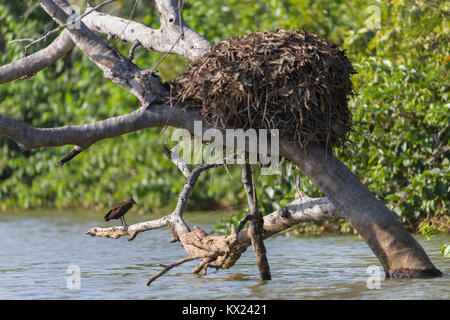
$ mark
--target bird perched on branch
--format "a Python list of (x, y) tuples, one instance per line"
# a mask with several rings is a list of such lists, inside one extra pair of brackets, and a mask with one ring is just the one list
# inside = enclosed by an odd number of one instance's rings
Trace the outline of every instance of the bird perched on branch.
[(134, 199), (130, 198), (128, 198), (118, 203), (106, 214), (104, 218), (107, 223), (110, 219), (120, 219), (124, 226), (127, 226), (126, 221), (125, 223), (124, 215), (130, 210), (134, 203), (136, 206), (137, 204)]

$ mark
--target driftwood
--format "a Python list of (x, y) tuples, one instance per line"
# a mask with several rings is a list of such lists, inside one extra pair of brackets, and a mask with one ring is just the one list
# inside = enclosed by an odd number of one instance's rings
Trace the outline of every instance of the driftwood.
[[(49, 46), (29, 56), (0, 67), (0, 83), (31, 76), (55, 62), (76, 46), (103, 72), (105, 78), (119, 85), (137, 97), (139, 108), (131, 113), (83, 125), (48, 128), (35, 128), (0, 113), (0, 134), (14, 140), (22, 150), (29, 150), (34, 148), (73, 145), (73, 150), (63, 157), (58, 164), (65, 165), (87, 150), (100, 140), (155, 126), (172, 126), (185, 129), (194, 134), (194, 121), (200, 121), (203, 125), (201, 135), (210, 127), (203, 119), (200, 113), (165, 102), (169, 94), (158, 77), (153, 74), (154, 70), (141, 69), (104, 42), (96, 33), (100, 33), (126, 41), (134, 46), (138, 43), (148, 50), (182, 55), (190, 59), (200, 56), (210, 48), (211, 44), (186, 24), (176, 0), (155, 0), (160, 14), (160, 29), (155, 30), (135, 22), (94, 11), (79, 19), (79, 28), (64, 28), (74, 10), (66, 0), (39, 0), (41, 6), (64, 30)], [(417, 277), (442, 275), (432, 263), (421, 246), (403, 227), (392, 212), (368, 190), (350, 170), (336, 158), (334, 154), (322, 146), (312, 143), (302, 148), (288, 140), (281, 138), (279, 154), (294, 163), (324, 194), (326, 198), (297, 200), (281, 210), (264, 217), (263, 239), (303, 221), (343, 217), (352, 224), (380, 261), (388, 277)], [(212, 258), (207, 243), (229, 242), (225, 248), (230, 248), (233, 238), (209, 238), (196, 230), (190, 231), (182, 220), (183, 203), (187, 200), (180, 195), (178, 206), (172, 214), (160, 219), (129, 226), (127, 230), (117, 227), (105, 229), (95, 227), (89, 231), (91, 235), (115, 238), (126, 235), (132, 240), (141, 232), (170, 225), (174, 233), (174, 239), (184, 242), (190, 257), (199, 256), (188, 251), (196, 244), (201, 243), (201, 248), (207, 252), (200, 265), (204, 270)], [(237, 245), (249, 245), (251, 241), (246, 228), (236, 234)], [(213, 258), (220, 265), (221, 257), (225, 257), (227, 251), (219, 250), (222, 255)], [(221, 266), (228, 266), (234, 249), (229, 249), (230, 255)], [(189, 195), (189, 188), (185, 186), (185, 195)], [(186, 236), (191, 232), (192, 239)]]

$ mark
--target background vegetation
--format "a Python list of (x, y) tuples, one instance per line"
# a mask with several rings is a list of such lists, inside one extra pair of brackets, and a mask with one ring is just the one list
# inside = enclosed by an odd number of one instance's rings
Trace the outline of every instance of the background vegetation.
[[(396, 0), (392, 1), (346, 0), (327, 0), (205, 1), (189, 0), (185, 2), (184, 17), (191, 26), (211, 41), (217, 42), (235, 35), (279, 28), (295, 28), (317, 33), (320, 37), (340, 43), (346, 49), (358, 72), (353, 79), (359, 95), (351, 104), (355, 125), (348, 148), (338, 155), (373, 193), (385, 201), (403, 222), (412, 226), (425, 217), (448, 225), (450, 189), (449, 182), (449, 124), (450, 112), (448, 74), (450, 64), (449, 41), (449, 1)], [(160, 136), (161, 130), (154, 128), (99, 142), (62, 168), (56, 168), (55, 164), (71, 147), (40, 149), (22, 153), (14, 142), (0, 136), (0, 209), (51, 207), (65, 208), (79, 206), (100, 209), (130, 195), (146, 210), (163, 210), (174, 202), (183, 185), (183, 178), (161, 152), (162, 145), (170, 140), (170, 129)], [(132, 111), (137, 107), (136, 99), (118, 86), (105, 80), (99, 70), (77, 49), (33, 78), (0, 85), (0, 112), (33, 126), (49, 127), (90, 122)], [(0, 3), (0, 65), (21, 58), (24, 43), (7, 43), (18, 38), (35, 38), (55, 25), (35, 1), (18, 0)], [(203, 174), (190, 200), (195, 208), (228, 207), (244, 203), (239, 170), (231, 169), (230, 174), (222, 169)], [(258, 177), (258, 189), (262, 211), (268, 213), (292, 200), (297, 172), (288, 165), (284, 169), (284, 175)], [(157, 14), (152, 0), (141, 0), (133, 18), (152, 27), (158, 27)], [(171, 56), (158, 67), (163, 80), (168, 80), (183, 72), (188, 62), (181, 57)], [(151, 53), (141, 49), (137, 53), (135, 62), (141, 67), (151, 67), (161, 58), (161, 54)], [(107, 11), (128, 18), (134, 1), (121, 0), (108, 6)], [(312, 196), (321, 195), (308, 179), (299, 176), (302, 189)], [(332, 225), (325, 223), (319, 226), (304, 224), (297, 230), (316, 232)], [(113, 40), (108, 42), (126, 54), (128, 45)], [(224, 230), (235, 217), (220, 222), (216, 228)], [(344, 233), (351, 230), (349, 224), (341, 223), (339, 227)], [(87, 1), (71, 1), (82, 9)], [(38, 44), (32, 50), (37, 50), (47, 44)], [(90, 1), (91, 5), (102, 1)]]

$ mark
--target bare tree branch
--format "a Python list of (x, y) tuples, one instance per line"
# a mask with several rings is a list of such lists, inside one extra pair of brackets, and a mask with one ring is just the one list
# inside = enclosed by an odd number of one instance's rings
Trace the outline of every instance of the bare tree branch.
[(86, 234), (103, 238), (110, 238), (117, 239), (123, 236), (130, 235), (128, 241), (132, 241), (138, 233), (150, 230), (158, 229), (163, 227), (168, 226), (171, 218), (170, 215), (158, 219), (135, 224), (124, 227), (125, 226), (121, 226), (106, 228), (95, 227), (87, 231)]
[[(35, 129), (0, 114), (0, 133), (14, 139), (19, 145), (24, 150), (42, 146), (69, 144), (75, 144), (75, 148), (60, 160), (57, 165), (62, 165), (97, 141), (107, 136), (114, 136), (145, 128), (142, 124), (149, 120), (151, 126), (154, 119), (145, 116), (137, 118), (134, 113), (99, 122), (90, 126), (53, 128), (54, 129)], [(67, 45), (64, 49), (72, 48), (67, 32), (81, 50), (98, 66), (105, 72), (105, 76), (120, 84), (138, 97), (141, 105), (148, 106), (161, 95), (164, 95), (160, 79), (144, 73), (120, 54), (106, 45), (80, 21), (80, 28), (67, 30), (48, 48), (58, 47), (59, 41)], [(68, 17), (67, 12), (75, 12), (66, 0), (40, 0), (42, 7), (61, 25), (66, 25)], [(6, 75), (4, 82), (9, 81), (21, 75), (33, 72), (48, 65), (48, 62), (42, 66), (35, 63), (31, 64), (33, 68), (15, 68), (21, 63), (28, 63), (30, 59), (24, 59), (3, 67)], [(175, 1), (158, 1), (158, 7), (165, 20), (163, 24), (171, 30), (171, 20), (180, 19), (181, 15), (177, 13), (178, 8)], [(75, 130), (83, 136), (69, 138), (72, 142), (64, 142), (64, 132), (73, 134)], [(47, 51), (41, 50), (32, 58), (39, 59)], [(93, 136), (86, 134), (87, 127), (94, 127), (91, 132)], [(61, 56), (62, 52), (58, 52), (51, 61), (53, 61)], [(9, 72), (6, 68), (11, 68), (15, 72)], [(184, 22), (176, 20), (182, 26)], [(163, 118), (158, 115), (155, 120)], [(163, 124), (170, 124), (170, 120)], [(83, 18), (89, 18), (89, 14)], [(188, 30), (187, 24), (184, 29)]]
[(57, 162), (56, 166), (61, 166), (63, 165), (88, 148), (88, 146), (85, 147), (75, 146), (72, 150), (62, 157), (61, 160)]
[(264, 221), (262, 216), (258, 209), (258, 202), (256, 192), (253, 182), (251, 168), (247, 157), (245, 163), (242, 167), (242, 181), (246, 191), (250, 214), (250, 223), (249, 232), (252, 245), (255, 254), (260, 276), (262, 280), (271, 280), (270, 268), (266, 254), (266, 250), (263, 239), (263, 229)]
[(0, 84), (12, 81), (24, 77), (28, 77), (34, 75), (39, 71), (53, 64), (75, 47), (75, 45), (67, 31), (63, 31), (49, 46), (31, 55), (10, 63), (6, 65), (0, 66)]
[[(3, 66), (0, 66), (0, 84), (20, 78), (28, 78), (34, 75), (39, 71), (53, 64), (76, 46), (75, 45), (66, 29), (49, 45), (49, 46), (31, 55)], [(73, 7), (66, 3), (60, 3), (62, 9), (68, 15), (72, 14)]]
[(180, 156), (177, 152), (173, 152), (165, 146), (164, 145), (163, 150), (164, 152), (167, 157), (168, 158), (172, 161), (183, 174), (186, 178), (187, 177), (191, 174), (192, 171), (186, 163)]
[[(103, 71), (105, 77), (120, 85), (137, 97), (141, 106), (147, 106), (162, 97), (167, 95), (163, 88), (159, 78), (156, 79), (152, 74), (146, 74), (140, 69), (117, 51), (111, 48), (107, 45), (85, 25), (84, 21), (79, 21), (79, 27), (75, 28), (66, 29), (69, 33), (75, 43), (88, 57), (93, 62)], [(55, 3), (70, 7), (66, 0), (39, 0), (45, 11), (57, 22), (62, 26), (67, 24), (69, 16)], [(72, 8), (71, 12), (75, 12)]]
[[(337, 212), (335, 208), (327, 198), (298, 198), (286, 206), (268, 215), (264, 216), (263, 238), (266, 239), (276, 234), (284, 231), (302, 222), (317, 222), (331, 220), (344, 219), (343, 215)], [(123, 226), (104, 228), (96, 227), (89, 230), (85, 233), (93, 236), (98, 236), (104, 238), (111, 238), (116, 239), (122, 236), (131, 235), (150, 230), (161, 228), (169, 225), (172, 220), (172, 214), (156, 220), (129, 225), (125, 231)], [(251, 245), (250, 233), (248, 228), (241, 230), (242, 226), (248, 221), (248, 218), (242, 220), (241, 228), (237, 229), (239, 243), (246, 246)]]
[[(158, 1), (158, 7), (161, 12), (168, 11), (161, 15), (165, 20), (164, 26), (157, 30), (148, 27), (142, 24), (117, 17), (104, 13), (98, 13), (95, 9), (108, 3), (107, 1), (93, 8), (88, 8), (86, 12), (81, 16), (75, 19), (70, 20), (69, 23), (72, 23), (79, 19), (86, 24), (89, 29), (115, 37), (131, 43), (139, 43), (145, 48), (152, 51), (161, 52), (169, 52), (184, 56), (192, 59), (204, 53), (211, 45), (208, 41), (190, 28), (184, 21), (174, 1)], [(67, 53), (74, 48), (75, 44), (69, 35), (66, 29), (48, 47), (22, 59), (0, 67), (0, 84), (24, 77), (28, 77), (53, 64)], [(65, 12), (69, 16), (74, 12), (72, 7), (65, 1), (56, 2)], [(172, 16), (177, 16), (176, 25), (170, 21)], [(56, 29), (58, 31), (68, 24), (63, 22), (63, 25)]]
[[(93, 12), (82, 20), (92, 30), (131, 43), (139, 41), (142, 46), (148, 50), (158, 52), (171, 52), (192, 59), (204, 53), (212, 45), (197, 33), (192, 30), (188, 25), (183, 22), (183, 33), (178, 29), (181, 29), (172, 22), (163, 24), (161, 21), (161, 29), (152, 29), (140, 23), (113, 16), (106, 13)], [(169, 15), (164, 15), (161, 17), (166, 17)]]
[[(73, 41), (96, 65), (104, 71), (105, 77), (120, 85), (135, 95), (138, 99), (141, 106), (147, 107), (160, 98), (167, 96), (167, 92), (163, 87), (159, 77), (153, 76), (152, 72), (144, 72), (119, 53), (106, 45), (80, 20), (78, 28), (70, 28), (68, 31)], [(67, 1), (63, 0), (40, 0), (41, 5), (50, 16), (63, 27), (67, 26), (70, 22), (67, 12), (75, 12)], [(85, 143), (83, 144), (77, 144), (75, 148), (61, 159), (57, 165), (62, 165), (87, 148), (92, 142)], [(170, 17), (173, 3), (170, 1), (161, 1), (160, 5), (165, 8), (160, 10), (162, 16)], [(77, 19), (85, 18), (94, 11), (92, 9)], [(18, 142), (21, 147), (26, 145), (22, 142)], [(111, 2), (107, 1), (104, 4)]]
[[(331, 220), (343, 219), (345, 217), (340, 213), (339, 213), (330, 201), (326, 198), (298, 198), (286, 206), (263, 217), (264, 221), (263, 228), (263, 239), (267, 239), (275, 234), (282, 232), (302, 222), (317, 222)], [(240, 243), (244, 243), (251, 244), (250, 233), (249, 229), (247, 228), (239, 232), (238, 239)]]
[(186, 128), (193, 131), (193, 122), (201, 119), (199, 115), (165, 105), (152, 105), (151, 108), (141, 108), (131, 113), (84, 125), (72, 126), (66, 126), (55, 128), (47, 128), (43, 129), (31, 127), (19, 121), (0, 114), (0, 135), (6, 136), (14, 140), (24, 151), (40, 147), (69, 145), (88, 146), (102, 139), (114, 137), (127, 133), (144, 129), (151, 127), (168, 125), (182, 128)]
[(98, 9), (110, 3), (117, 1), (118, 0), (108, 0), (104, 2), (89, 10), (80, 16), (71, 19), (66, 23), (57, 28), (48, 31), (40, 37), (37, 39), (33, 40), (28, 44), (26, 45), (24, 49), (26, 55), (26, 53), (28, 48), (29, 48), (35, 44), (48, 38), (49, 36), (62, 30), (73, 25), (76, 25), (76, 22), (80, 20), (89, 14), (93, 11)]

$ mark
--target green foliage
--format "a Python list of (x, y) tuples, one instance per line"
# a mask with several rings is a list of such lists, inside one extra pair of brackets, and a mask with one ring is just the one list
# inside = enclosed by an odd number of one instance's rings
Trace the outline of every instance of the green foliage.
[[(211, 1), (187, 0), (185, 4), (184, 17), (189, 24), (208, 39), (216, 42), (234, 35), (278, 28), (295, 28), (317, 33), (320, 37), (340, 43), (346, 49), (358, 72), (353, 79), (360, 97), (352, 102), (355, 125), (348, 148), (337, 155), (358, 177), (404, 221), (427, 215), (449, 214), (449, 135), (450, 104), (448, 99), (449, 39), (449, 4), (445, 1), (402, 0), (384, 1), (305, 0)], [(0, 208), (30, 208), (42, 206), (106, 206), (129, 195), (150, 209), (172, 205), (183, 184), (183, 179), (171, 163), (163, 155), (161, 148), (168, 136), (159, 137), (160, 129), (150, 129), (116, 138), (101, 141), (61, 168), (55, 168), (55, 162), (72, 147), (48, 148), (21, 153), (13, 141), (0, 137)], [(104, 79), (100, 71), (77, 49), (54, 65), (40, 72), (33, 78), (0, 85), (0, 113), (37, 127), (48, 127), (86, 123), (130, 112), (137, 107), (136, 99), (124, 90)], [(0, 41), (36, 37), (55, 25), (39, 7), (38, 2), (20, 1), (0, 3)], [(201, 176), (191, 198), (193, 204), (220, 202), (230, 204), (244, 203), (245, 195), (241, 186), (239, 169), (230, 168), (231, 176), (223, 169), (211, 171)], [(296, 172), (286, 167), (284, 175), (256, 177), (261, 212), (268, 213), (293, 200)], [(158, 16), (152, 0), (141, 0), (133, 18), (152, 27), (158, 27)], [(185, 70), (187, 61), (181, 57), (170, 56), (159, 67), (161, 76), (167, 81)], [(162, 56), (139, 48), (134, 62), (143, 69), (153, 66)], [(7, 44), (7, 52), (0, 54), (0, 65), (21, 58), (23, 43)], [(107, 7), (115, 14), (128, 18), (133, 1), (118, 1)], [(319, 192), (308, 179), (300, 176), (300, 187), (311, 196), (320, 196)], [(243, 212), (237, 216), (219, 223), (218, 228), (224, 231), (243, 216)], [(113, 40), (108, 42), (126, 55), (129, 45)], [(339, 225), (343, 232), (351, 232), (350, 225), (343, 223)], [(37, 45), (32, 50), (43, 48), (51, 39)], [(87, 1), (81, 0), (76, 3), (82, 7)], [(370, 134), (369, 127), (372, 123), (376, 128)], [(101, 1), (90, 1), (91, 5)]]
[[(358, 61), (356, 67), (359, 73), (354, 80), (362, 99), (354, 104), (354, 119), (357, 123), (348, 154), (341, 155), (347, 164), (360, 178), (366, 186), (380, 198), (404, 221), (411, 218), (417, 218), (423, 214), (448, 214), (450, 193), (449, 178), (449, 152), (442, 151), (448, 147), (450, 134), (449, 118), (450, 120), (449, 85), (446, 79), (450, 64), (446, 63), (449, 55), (449, 42), (448, 3), (437, 1), (391, 1), (386, 5), (381, 7), (381, 27), (367, 43), (367, 48), (356, 52)], [(369, 124), (375, 124), (375, 129), (371, 135), (367, 129)], [(346, 45), (353, 46), (357, 39), (349, 38)]]
[(425, 236), (427, 240), (430, 240), (435, 235), (445, 231), (443, 228), (441, 228), (437, 227), (430, 223), (425, 219), (419, 225), (419, 230), (421, 233), (421, 234)]

